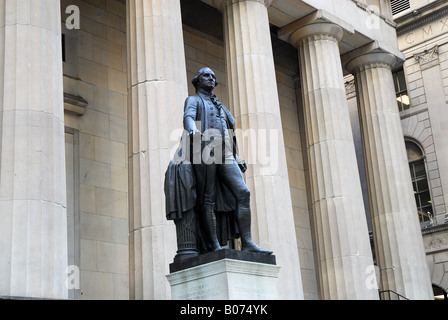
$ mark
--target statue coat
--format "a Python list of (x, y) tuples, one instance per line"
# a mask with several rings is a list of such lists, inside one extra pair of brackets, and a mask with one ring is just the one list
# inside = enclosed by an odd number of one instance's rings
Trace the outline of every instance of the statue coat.
[[(165, 178), (166, 212), (168, 220), (182, 219), (182, 212), (186, 212), (193, 207), (198, 217), (200, 217), (199, 210), (201, 210), (202, 200), (202, 196), (205, 186), (206, 164), (202, 161), (202, 156), (199, 161), (193, 161), (194, 154), (198, 152), (202, 153), (210, 141), (201, 141), (199, 150), (194, 150), (193, 139), (188, 133), (191, 129), (185, 124), (185, 131), (182, 137), (180, 146), (174, 158), (170, 163)], [(236, 208), (236, 200), (227, 187), (216, 177), (216, 193), (215, 208), (217, 223), (217, 233), (219, 241), (223, 245), (227, 245), (229, 240), (238, 239), (240, 235), (234, 215)], [(199, 131), (204, 132), (210, 128), (212, 123), (210, 115), (205, 106), (204, 100), (198, 95), (188, 97), (185, 102), (184, 119), (189, 117), (197, 123), (200, 123)], [(234, 133), (235, 120), (228, 109), (221, 104), (221, 117), (224, 118), (226, 125), (233, 143), (233, 153), (236, 158), (238, 150)], [(198, 233), (200, 235), (201, 226), (199, 222)]]

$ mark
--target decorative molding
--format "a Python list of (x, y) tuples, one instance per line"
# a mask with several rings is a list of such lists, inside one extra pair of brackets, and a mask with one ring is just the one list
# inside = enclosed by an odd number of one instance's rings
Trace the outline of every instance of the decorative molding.
[[(398, 22), (397, 31), (397, 35), (400, 36), (407, 33), (412, 31), (419, 27), (421, 27), (427, 24), (435, 21), (438, 19), (445, 17), (448, 13), (448, 7), (442, 7), (441, 9), (437, 9), (433, 11), (418, 18), (413, 18), (410, 22), (406, 22), (407, 15), (396, 20)], [(432, 8), (432, 6), (428, 6), (428, 10)], [(408, 14), (412, 16), (412, 13)]]
[(86, 109), (89, 104), (88, 103), (84, 98), (66, 93), (64, 93), (64, 111), (67, 113), (73, 114), (79, 116), (81, 116), (85, 114)]
[(425, 249), (427, 253), (434, 253), (447, 250), (448, 248), (448, 224), (442, 225), (422, 230), (422, 233), (424, 240)]
[(426, 50), (421, 53), (414, 54), (414, 58), (419, 62), (422, 71), (426, 70), (430, 68), (439, 64), (439, 46), (437, 45), (432, 48), (428, 50)]
[(345, 82), (345, 86), (347, 97), (350, 98), (353, 96), (351, 95), (356, 95), (356, 87), (355, 80), (353, 79), (350, 81)]

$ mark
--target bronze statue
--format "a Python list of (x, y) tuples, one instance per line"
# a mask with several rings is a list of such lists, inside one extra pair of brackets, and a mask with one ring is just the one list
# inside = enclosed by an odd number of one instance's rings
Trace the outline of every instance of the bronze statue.
[(185, 102), (184, 119), (184, 125), (185, 133), (175, 159), (171, 162), (166, 175), (165, 184), (165, 191), (167, 203), (167, 219), (176, 221), (179, 251), (177, 255), (188, 255), (220, 250), (229, 240), (241, 238), (242, 246), (242, 251), (268, 255), (272, 255), (272, 251), (264, 250), (252, 242), (251, 225), (250, 192), (245, 183), (243, 176), (247, 169), (246, 163), (239, 158), (236, 140), (234, 133), (235, 120), (231, 113), (218, 99), (213, 92), (218, 84), (215, 74), (210, 68), (202, 68), (193, 79), (193, 84), (196, 89), (196, 95), (188, 97)]

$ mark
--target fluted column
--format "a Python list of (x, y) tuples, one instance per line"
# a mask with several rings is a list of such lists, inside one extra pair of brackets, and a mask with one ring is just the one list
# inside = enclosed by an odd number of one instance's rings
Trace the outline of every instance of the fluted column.
[(251, 193), (252, 223), (252, 231), (254, 238), (263, 248), (273, 250), (281, 269), (279, 277), (280, 299), (303, 299), (302, 284), (290, 192), (279, 102), (271, 41), (267, 8), (271, 1), (250, 0), (246, 1), (225, 0), (222, 4), (224, 17), (225, 41), (227, 56), (227, 70), (230, 105), (234, 112), (239, 130), (237, 135), (242, 158), (246, 159), (249, 165), (246, 180)]
[(366, 272), (373, 264), (363, 200), (347, 103), (338, 43), (343, 34), (342, 28), (332, 23), (317, 23), (302, 27), (291, 34), (290, 41), (298, 47), (300, 54), (300, 63), (310, 171), (312, 192), (314, 221), (317, 247), (317, 258), (322, 299), (378, 299), (378, 292), (366, 285)]
[(392, 290), (410, 299), (434, 299), (429, 274), (426, 263), (426, 258), (409, 171), (409, 167), (391, 70), (391, 66), (395, 63), (395, 57), (389, 54), (381, 53), (371, 53), (352, 60), (347, 67), (355, 76), (365, 159), (371, 212), (373, 223), (377, 262), (380, 270), (380, 284), (381, 290)]
[(61, 20), (59, 0), (0, 0), (0, 296), (58, 299), (68, 298), (66, 283), (67, 253), (66, 183), (65, 160), (63, 84), (61, 42)]
[(179, 0), (127, 0), (128, 35), (129, 111), (129, 192), (130, 222), (130, 283), (131, 299), (168, 299), (170, 295), (170, 287), (165, 277), (169, 272), (168, 268), (176, 253), (176, 231), (173, 223), (166, 220), (165, 213), (164, 176), (170, 160), (170, 153), (172, 146), (179, 142), (170, 140), (172, 134), (175, 130), (182, 129), (183, 106), (187, 95), (187, 82), (180, 5)]

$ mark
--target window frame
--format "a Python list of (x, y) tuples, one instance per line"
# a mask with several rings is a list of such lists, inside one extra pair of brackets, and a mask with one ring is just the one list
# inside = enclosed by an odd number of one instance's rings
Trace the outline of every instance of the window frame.
[[(408, 85), (405, 72), (403, 67), (400, 68), (393, 71), (392, 72), (393, 80), (394, 84), (394, 88), (396, 95), (398, 108), (400, 112), (402, 112), (410, 109), (411, 107), (411, 103), (409, 94)], [(409, 104), (404, 103), (402, 98), (406, 96), (409, 100)], [(400, 73), (402, 73), (402, 79), (404, 84), (404, 88), (401, 88)]]
[[(408, 161), (412, 185), (417, 209), (417, 213), (419, 217), (419, 222), (423, 225), (431, 223), (435, 216), (435, 209), (433, 203), (432, 193), (428, 171), (426, 165), (426, 158), (420, 146), (416, 143), (406, 139), (406, 149), (410, 148), (412, 143), (412, 145), (419, 158), (415, 157), (415, 160)], [(423, 185), (427, 188), (420, 189)], [(431, 214), (431, 216), (427, 214), (428, 210)]]
[[(427, 214), (428, 210), (434, 217), (434, 211), (432, 203), (432, 199), (429, 184), (428, 177), (426, 173), (426, 169), (425, 168), (425, 174), (417, 176), (415, 167), (420, 164), (425, 166), (424, 159), (420, 160), (414, 161), (409, 163), (410, 167), (412, 184), (413, 184), (414, 191), (419, 219), (420, 223), (425, 223), (431, 221), (431, 218)], [(423, 190), (419, 190), (419, 182), (426, 180), (427, 189)], [(429, 197), (429, 202), (424, 203), (424, 199)]]

